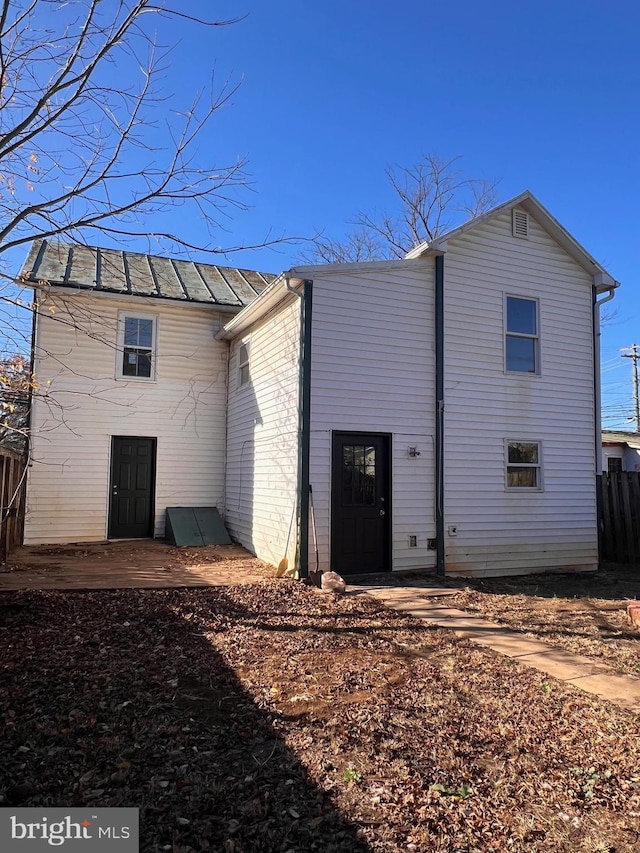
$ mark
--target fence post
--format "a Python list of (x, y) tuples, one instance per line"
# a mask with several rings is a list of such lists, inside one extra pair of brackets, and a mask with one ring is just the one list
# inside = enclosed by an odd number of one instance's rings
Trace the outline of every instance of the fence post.
[(632, 563), (640, 561), (640, 472), (603, 473), (600, 480), (601, 510), (599, 521), (600, 547), (601, 559), (616, 562), (628, 562)]
[(21, 455), (0, 447), (0, 562), (4, 562), (13, 547), (22, 543), (26, 502), (26, 461)]

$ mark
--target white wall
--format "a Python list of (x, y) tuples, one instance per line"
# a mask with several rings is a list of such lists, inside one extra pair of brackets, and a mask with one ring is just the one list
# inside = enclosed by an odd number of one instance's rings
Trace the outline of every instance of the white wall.
[[(300, 299), (291, 295), (279, 308), (232, 342), (229, 365), (226, 511), (225, 520), (231, 536), (262, 559), (276, 565), (286, 556), (293, 568), (296, 545), (296, 503), (298, 472), (298, 413), (299, 403)], [(242, 342), (247, 342), (250, 349), (250, 383), (239, 385), (238, 353)]]
[(625, 451), (628, 449), (621, 446), (603, 446), (602, 451), (602, 468), (603, 472), (608, 472), (608, 458), (616, 458), (622, 460), (622, 470), (635, 470), (635, 468), (627, 469), (625, 463)]
[(636, 472), (640, 471), (640, 449), (625, 445), (604, 445), (602, 449), (602, 454), (603, 472), (608, 472), (608, 458), (618, 458), (622, 460), (622, 470), (629, 472)]
[[(511, 211), (506, 212), (450, 242), (445, 259), (445, 540), (448, 573), (482, 575), (526, 572), (534, 570), (595, 568), (597, 560), (591, 277), (531, 219), (530, 239), (518, 239), (511, 236)], [(540, 299), (541, 374), (537, 376), (504, 373), (503, 299), (506, 294)], [(544, 490), (514, 492), (505, 490), (504, 438), (542, 441)], [(457, 536), (447, 536), (448, 525), (457, 525)]]
[(640, 449), (632, 447), (627, 447), (625, 450), (623, 464), (623, 470), (630, 472), (636, 472), (640, 471)]
[[(39, 390), (33, 413), (33, 465), (30, 469), (25, 543), (30, 544), (104, 540), (107, 534), (111, 440), (113, 434), (157, 438), (155, 536), (163, 535), (166, 506), (221, 505), (224, 489), (227, 344), (213, 339), (224, 319), (212, 309), (157, 300), (71, 294), (51, 296), (43, 307), (37, 338), (36, 378)], [(158, 317), (158, 348), (156, 382), (116, 379), (116, 331), (118, 310), (148, 312)]]
[[(435, 552), (428, 549), (428, 539), (435, 537), (433, 453), (435, 381), (433, 334), (433, 259), (390, 264), (386, 269), (314, 273), (312, 341), (311, 447), (310, 472), (318, 535), (319, 570), (330, 568), (331, 431), (383, 432), (392, 434), (392, 569), (424, 568), (435, 564)], [(315, 543), (310, 531), (309, 567), (312, 571), (316, 565)], [(416, 445), (421, 455), (415, 459), (408, 458), (407, 447)], [(408, 535), (417, 535), (418, 548), (409, 548)]]

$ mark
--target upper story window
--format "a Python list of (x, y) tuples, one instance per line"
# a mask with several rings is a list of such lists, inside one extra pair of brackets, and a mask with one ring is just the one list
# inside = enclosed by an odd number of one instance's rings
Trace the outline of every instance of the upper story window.
[(241, 343), (239, 348), (238, 375), (238, 388), (248, 383), (250, 379), (250, 364), (249, 343)]
[(120, 314), (118, 350), (118, 376), (123, 378), (144, 379), (155, 379), (155, 365), (157, 326), (156, 317), (151, 315), (127, 314)]
[(505, 359), (505, 367), (508, 372), (529, 373), (534, 374), (539, 373), (539, 339), (538, 304), (537, 300), (511, 296), (506, 296), (505, 305), (506, 322)]

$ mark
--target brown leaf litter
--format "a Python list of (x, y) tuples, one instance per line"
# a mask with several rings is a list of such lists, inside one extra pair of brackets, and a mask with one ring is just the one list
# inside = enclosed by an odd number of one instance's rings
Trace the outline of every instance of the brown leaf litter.
[(141, 852), (282, 853), (390, 853), (394, 851), (632, 851), (640, 848), (640, 749), (637, 717), (413, 618), (408, 618), (361, 597), (334, 598), (291, 581), (272, 581), (248, 586), (186, 590), (91, 592), (6, 592), (0, 598), (0, 630), (3, 650), (0, 678), (1, 749), (0, 793), (6, 805), (137, 806), (141, 811)]

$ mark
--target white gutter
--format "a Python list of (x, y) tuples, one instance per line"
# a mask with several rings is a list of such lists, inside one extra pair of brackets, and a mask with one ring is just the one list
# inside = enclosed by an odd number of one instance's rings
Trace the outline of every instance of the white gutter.
[[(301, 297), (297, 290), (303, 286), (304, 279), (292, 275), (292, 269), (286, 273), (281, 274), (251, 303), (239, 312), (233, 319), (226, 323), (222, 330), (215, 336), (217, 340), (231, 340), (263, 317), (276, 307), (291, 293)], [(291, 281), (295, 282), (292, 287)]]

